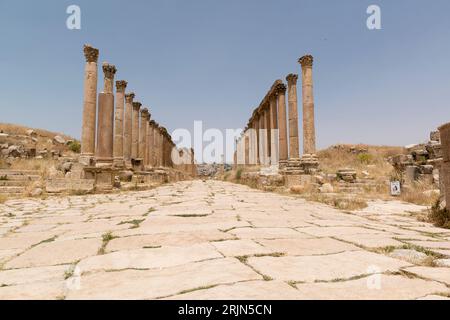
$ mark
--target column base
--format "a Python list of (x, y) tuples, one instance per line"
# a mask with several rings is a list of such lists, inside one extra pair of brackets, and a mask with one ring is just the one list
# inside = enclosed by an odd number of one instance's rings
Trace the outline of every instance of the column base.
[(93, 166), (95, 165), (95, 161), (94, 156), (93, 154), (81, 154), (78, 161), (79, 161), (80, 164), (84, 166)]
[(279, 160), (278, 165), (278, 166), (280, 170), (284, 170), (286, 168), (287, 164), (288, 161), (286, 160)]
[(125, 160), (124, 162), (123, 158), (114, 158), (113, 161), (113, 165), (115, 168), (122, 169), (125, 167)]
[(100, 168), (112, 168), (113, 166), (113, 159), (111, 158), (96, 158), (95, 161), (95, 167)]
[(301, 165), (306, 174), (315, 174), (318, 170), (319, 163), (318, 158), (316, 154), (304, 154), (301, 159)]

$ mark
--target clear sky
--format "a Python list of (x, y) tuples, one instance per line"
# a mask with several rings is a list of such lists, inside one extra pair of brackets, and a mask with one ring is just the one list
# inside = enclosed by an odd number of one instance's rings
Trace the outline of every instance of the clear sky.
[[(63, 132), (79, 138), (81, 130), (84, 58), (82, 48), (84, 43), (89, 43), (100, 49), (99, 62), (106, 61), (117, 65), (116, 79), (125, 79), (143, 104), (150, 107), (153, 118), (171, 130), (178, 128), (192, 129), (194, 120), (203, 120), (205, 127), (222, 129), (242, 127), (275, 79), (284, 79), (289, 72), (301, 73), (297, 58), (307, 53), (314, 55), (314, 83), (317, 141), (320, 149), (336, 143), (360, 143), (402, 145), (426, 140), (430, 130), (450, 120), (450, 1), (446, 0), (369, 0), (159, 0), (94, 0), (46, 0), (42, 1), (0, 0), (0, 121)], [(382, 15), (382, 30), (368, 30), (366, 26), (367, 8), (371, 4), (380, 5)], [(72, 4), (81, 6), (81, 30), (67, 30), (66, 25), (66, 8)]]

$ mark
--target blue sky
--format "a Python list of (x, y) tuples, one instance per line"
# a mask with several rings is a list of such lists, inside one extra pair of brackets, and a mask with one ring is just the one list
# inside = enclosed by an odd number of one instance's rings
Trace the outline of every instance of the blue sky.
[[(63, 132), (79, 138), (81, 127), (84, 59), (82, 49), (83, 43), (90, 43), (101, 50), (99, 62), (106, 61), (117, 65), (116, 79), (126, 79), (139, 100), (151, 109), (152, 116), (170, 130), (181, 128), (192, 129), (194, 120), (203, 120), (206, 128), (241, 128), (275, 79), (284, 79), (289, 72), (301, 73), (296, 59), (309, 52), (315, 57), (314, 72), (317, 141), (320, 149), (336, 143), (360, 143), (402, 145), (426, 140), (430, 130), (450, 119), (450, 0), (419, 1), (415, 0), (382, 1), (378, 0), (277, 0), (175, 0), (153, 1), (136, 0), (72, 1), (50, 0), (45, 1), (0, 0), (0, 37), (2, 44), (0, 55), (0, 121)], [(366, 27), (366, 9), (371, 4), (380, 5), (382, 12), (382, 30), (369, 31)], [(67, 30), (66, 25), (66, 7), (72, 4), (80, 5), (82, 14), (82, 30)]]

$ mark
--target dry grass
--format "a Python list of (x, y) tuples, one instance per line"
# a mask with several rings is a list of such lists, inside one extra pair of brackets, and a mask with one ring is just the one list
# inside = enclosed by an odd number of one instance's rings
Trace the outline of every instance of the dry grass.
[(430, 212), (428, 216), (428, 218), (436, 227), (440, 227), (450, 229), (450, 212), (449, 210), (445, 208), (441, 208), (441, 204), (439, 200), (437, 200), (433, 205), (430, 210)]
[(38, 139), (39, 137), (44, 138), (51, 138), (55, 136), (55, 135), (59, 135), (65, 139), (68, 140), (72, 140), (73, 138), (69, 136), (62, 133), (57, 133), (46, 130), (41, 129), (37, 129), (19, 125), (6, 123), (0, 123), (0, 132), (9, 133), (7, 134), (16, 135), (26, 135), (28, 130), (32, 129), (36, 132)]
[(0, 204), (1, 204), (5, 203), (8, 199), (8, 197), (2, 194), (0, 194)]
[(401, 200), (419, 205), (431, 206), (437, 202), (440, 196), (437, 194), (430, 196), (425, 194), (424, 192), (435, 188), (431, 185), (423, 182), (416, 182), (410, 187), (404, 188), (400, 197)]
[[(385, 179), (391, 176), (393, 169), (392, 165), (387, 160), (388, 157), (399, 154), (403, 154), (407, 151), (401, 147), (379, 146), (361, 145), (341, 145), (338, 147), (332, 147), (319, 151), (318, 153), (321, 170), (326, 173), (335, 173), (340, 169), (347, 167), (355, 169), (360, 177), (362, 171), (367, 171), (374, 179)], [(353, 147), (356, 150), (365, 149), (368, 151), (363, 153), (351, 152)]]
[(306, 200), (313, 201), (326, 204), (334, 207), (340, 210), (351, 211), (363, 209), (367, 207), (368, 205), (365, 199), (361, 197), (357, 197), (356, 195), (352, 195), (351, 197), (343, 195), (326, 195), (315, 192), (304, 195)]

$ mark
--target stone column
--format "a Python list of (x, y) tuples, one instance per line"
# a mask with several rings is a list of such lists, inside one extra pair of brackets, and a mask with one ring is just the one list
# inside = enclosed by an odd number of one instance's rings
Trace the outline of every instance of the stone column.
[(440, 176), (440, 180), (442, 179), (443, 192), (447, 210), (450, 210), (450, 123), (447, 123), (439, 128), (442, 152), (442, 161), (439, 172)]
[(269, 104), (270, 108), (269, 112), (270, 124), (270, 140), (271, 146), (270, 150), (271, 160), (270, 158), (271, 165), (278, 165), (279, 157), (278, 142), (279, 138), (278, 129), (278, 118), (277, 101), (277, 97), (276, 92), (273, 92), (269, 100)]
[(149, 148), (149, 165), (152, 167), (156, 167), (155, 156), (156, 145), (155, 141), (155, 137), (156, 133), (155, 124), (156, 124), (154, 120), (152, 120), (149, 122), (150, 126), (150, 132), (151, 132)]
[(133, 101), (135, 94), (131, 92), (125, 95), (126, 107), (125, 111), (124, 136), (124, 140), (123, 153), (125, 165), (129, 170), (132, 166), (131, 160), (132, 148), (132, 123), (133, 105)]
[(113, 160), (113, 143), (114, 113), (114, 96), (113, 92), (114, 82), (114, 76), (116, 72), (116, 67), (107, 63), (103, 63), (104, 81), (104, 88), (103, 92), (99, 93), (97, 132), (96, 162), (96, 166), (101, 167), (107, 167), (112, 166)]
[(299, 159), (299, 147), (298, 128), (297, 91), (296, 84), (297, 86), (298, 75), (294, 74), (289, 74), (286, 78), (288, 85), (288, 92), (289, 126), (289, 159)]
[(286, 164), (288, 158), (287, 137), (286, 107), (285, 98), (286, 86), (283, 84), (281, 84), (276, 87), (277, 100), (278, 108), (278, 124), (279, 146), (279, 167), (284, 168)]
[(120, 168), (124, 168), (124, 105), (125, 91), (127, 84), (127, 82), (123, 80), (119, 81), (116, 81), (116, 106), (115, 113), (114, 136), (114, 144), (113, 148), (114, 154), (114, 166)]
[(81, 151), (80, 162), (86, 165), (91, 165), (95, 152), (96, 122), (97, 90), (98, 68), (97, 63), (99, 54), (99, 50), (88, 45), (84, 45), (84, 53), (86, 61), (84, 76), (84, 87), (83, 110), (82, 122), (81, 145)]
[(146, 160), (147, 144), (147, 124), (149, 120), (149, 113), (147, 108), (143, 108), (142, 110), (141, 108), (140, 127), (139, 125), (140, 131), (139, 137), (138, 158), (142, 160), (141, 161), (142, 165), (145, 165)]
[(303, 111), (303, 154), (315, 154), (316, 152), (315, 132), (314, 115), (313, 83), (312, 74), (313, 57), (310, 55), (306, 55), (299, 59), (299, 63), (301, 64), (302, 68), (302, 89)]
[(266, 128), (265, 113), (261, 108), (258, 112), (259, 116), (259, 151), (260, 165), (266, 165), (266, 137), (267, 139), (266, 132)]
[(147, 123), (147, 145), (146, 160), (145, 164), (147, 167), (151, 167), (152, 166), (151, 161), (151, 154), (153, 147), (153, 131), (151, 121), (151, 115), (149, 112), (149, 120)]
[(247, 130), (244, 136), (244, 144), (245, 144), (244, 148), (245, 152), (244, 163), (245, 165), (249, 165), (250, 163), (250, 140), (249, 133)]
[(266, 150), (266, 165), (270, 165), (271, 161), (271, 128), (270, 109), (270, 105), (268, 102), (264, 110), (265, 125), (266, 133), (266, 146), (265, 144)]
[(132, 140), (131, 159), (133, 160), (137, 160), (139, 156), (139, 111), (141, 107), (142, 104), (139, 102), (133, 102), (132, 129)]
[(255, 131), (255, 145), (256, 161), (256, 165), (260, 165), (260, 138), (259, 134), (260, 130), (259, 123), (259, 116), (257, 112), (254, 112), (253, 123), (253, 127)]

